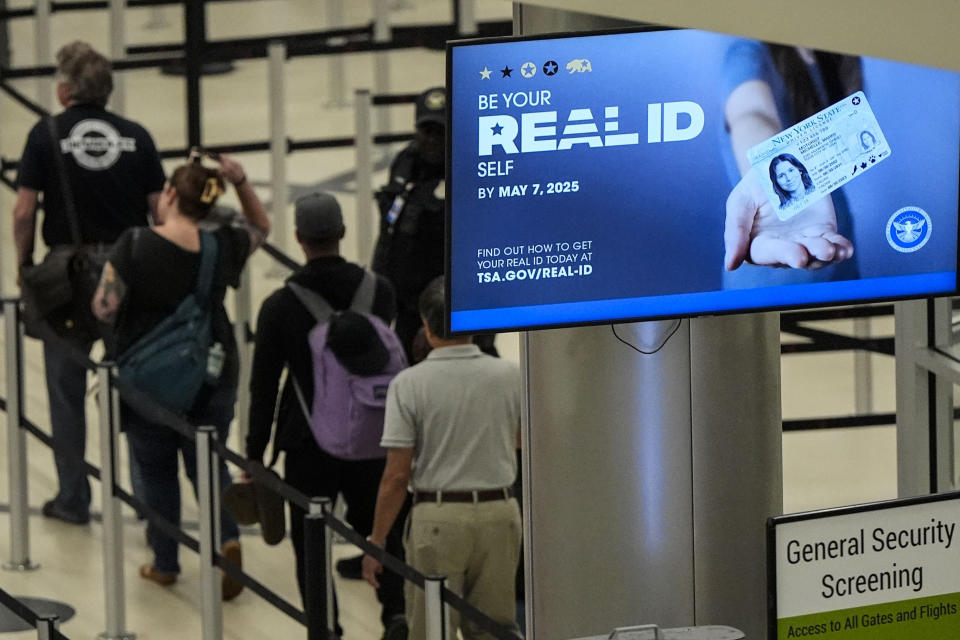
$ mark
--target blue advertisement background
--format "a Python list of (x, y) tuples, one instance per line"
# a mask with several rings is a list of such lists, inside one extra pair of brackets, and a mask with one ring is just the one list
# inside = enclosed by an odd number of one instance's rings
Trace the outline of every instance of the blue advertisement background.
[[(841, 189), (850, 206), (852, 229), (839, 229), (855, 239), (857, 283), (791, 284), (781, 276), (790, 270), (754, 267), (755, 278), (741, 283), (723, 273), (723, 235), (726, 198), (736, 181), (724, 118), (726, 53), (738, 38), (695, 31), (663, 31), (462, 46), (453, 48), (451, 106), (453, 116), (450, 196), (451, 284), (454, 331), (510, 327), (818, 303), (847, 298), (888, 297), (952, 290), (955, 285), (960, 82), (956, 73), (863, 58), (864, 90), (893, 151), (890, 158)], [(496, 145), (491, 156), (478, 156), (478, 117), (505, 114), (520, 120), (522, 113), (556, 109), (558, 137), (571, 109), (589, 108), (602, 134), (604, 107), (619, 106), (619, 133), (639, 132), (640, 145), (591, 149), (582, 143), (569, 150), (508, 154)], [(587, 276), (495, 282), (479, 282), (478, 251), (563, 241), (590, 241), (592, 273)], [(689, 100), (702, 106), (705, 116), (704, 130), (694, 140), (647, 144), (647, 104)], [(886, 242), (886, 221), (903, 206), (920, 206), (931, 215), (934, 230), (926, 247), (912, 255), (894, 252)], [(579, 192), (478, 199), (481, 187), (577, 180)], [(551, 105), (506, 109), (501, 93), (549, 89)], [(508, 176), (477, 177), (477, 162), (511, 159), (515, 167)], [(590, 59), (590, 72), (570, 73), (563, 67), (572, 59)], [(480, 94), (498, 94), (500, 109), (479, 110)], [(551, 59), (561, 66), (556, 76), (545, 76), (541, 65)], [(538, 71), (531, 79), (522, 76), (519, 67), (530, 60)], [(939, 274), (932, 278), (899, 278), (886, 282), (882, 277)], [(747, 292), (723, 291), (746, 286), (763, 288)], [(509, 79), (501, 75), (506, 65), (513, 70)], [(491, 70), (489, 80), (480, 76), (483, 69)]]

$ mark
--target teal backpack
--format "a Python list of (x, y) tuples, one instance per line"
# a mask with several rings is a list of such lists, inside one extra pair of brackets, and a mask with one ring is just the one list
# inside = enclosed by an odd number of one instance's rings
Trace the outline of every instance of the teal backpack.
[(119, 377), (173, 412), (183, 414), (192, 407), (204, 383), (217, 381), (208, 374), (208, 364), (211, 354), (212, 339), (210, 299), (218, 250), (216, 238), (210, 233), (201, 231), (201, 262), (195, 290), (185, 297), (174, 312), (141, 337), (118, 357)]

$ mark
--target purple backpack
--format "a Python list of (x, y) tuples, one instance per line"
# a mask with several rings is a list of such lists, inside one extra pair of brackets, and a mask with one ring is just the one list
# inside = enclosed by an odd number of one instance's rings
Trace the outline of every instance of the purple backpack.
[(313, 406), (308, 408), (299, 384), (293, 379), (294, 387), (302, 410), (317, 443), (324, 451), (339, 458), (350, 460), (384, 458), (387, 452), (379, 444), (382, 437), (387, 391), (390, 381), (407, 365), (404, 352), (398, 337), (381, 319), (371, 313), (376, 284), (376, 275), (366, 270), (365, 275), (352, 300), (350, 310), (362, 315), (372, 326), (379, 340), (389, 356), (381, 370), (371, 375), (352, 373), (334, 353), (327, 342), (332, 319), (338, 314), (321, 295), (296, 283), (288, 281), (287, 285), (318, 322), (308, 335), (313, 371)]

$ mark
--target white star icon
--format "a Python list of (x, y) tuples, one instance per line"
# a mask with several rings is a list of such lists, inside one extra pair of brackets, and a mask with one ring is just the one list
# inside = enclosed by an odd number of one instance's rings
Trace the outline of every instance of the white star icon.
[(534, 76), (536, 72), (536, 66), (531, 62), (527, 62), (522, 65), (521, 70), (521, 75), (525, 78), (530, 78)]
[(479, 72), (481, 76), (481, 79), (490, 79), (491, 70), (490, 70), (485, 66), (483, 70)]

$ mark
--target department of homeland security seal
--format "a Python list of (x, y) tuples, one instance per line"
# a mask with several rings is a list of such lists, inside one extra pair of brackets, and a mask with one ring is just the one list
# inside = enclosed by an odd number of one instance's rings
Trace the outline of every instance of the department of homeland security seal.
[(886, 227), (886, 238), (891, 247), (899, 252), (910, 253), (919, 250), (928, 242), (932, 231), (932, 222), (930, 217), (922, 208), (910, 206), (902, 208), (895, 212), (888, 221)]

